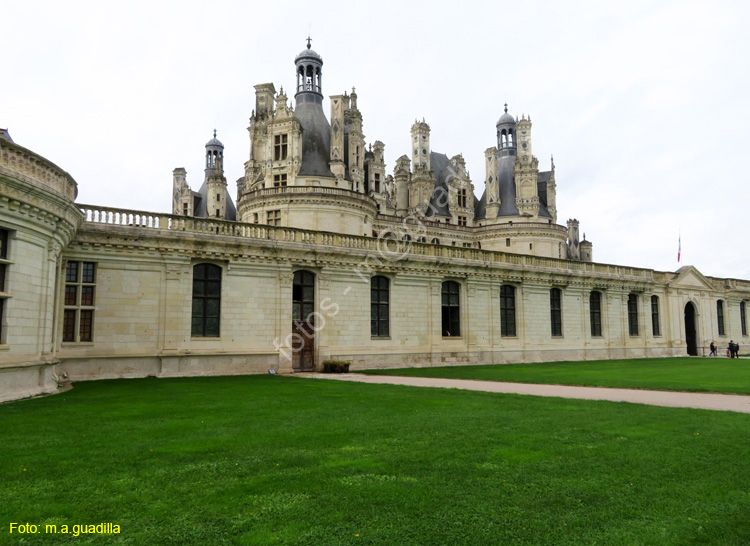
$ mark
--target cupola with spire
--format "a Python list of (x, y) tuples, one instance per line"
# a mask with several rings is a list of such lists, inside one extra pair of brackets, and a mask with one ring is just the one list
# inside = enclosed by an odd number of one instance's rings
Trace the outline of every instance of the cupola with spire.
[(311, 49), (311, 38), (307, 37), (307, 48), (296, 56), (295, 61), (297, 80), (297, 91), (295, 95), (296, 104), (294, 114), (302, 126), (302, 159), (298, 176), (325, 177), (335, 178), (329, 167), (330, 149), (330, 125), (323, 111), (322, 104), (322, 69), (323, 61), (320, 55)]
[(506, 102), (504, 106), (504, 113), (499, 119), (496, 124), (497, 130), (497, 146), (501, 157), (505, 155), (516, 155), (516, 133), (515, 128), (516, 122), (512, 115), (508, 114), (508, 106)]
[(216, 138), (217, 132), (214, 128), (213, 138), (207, 142), (205, 146), (206, 150), (206, 159), (205, 168), (207, 177), (214, 172), (223, 172), (223, 159), (224, 145)]

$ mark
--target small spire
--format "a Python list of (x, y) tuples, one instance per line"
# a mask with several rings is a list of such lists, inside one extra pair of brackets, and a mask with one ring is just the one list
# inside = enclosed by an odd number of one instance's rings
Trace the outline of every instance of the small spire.
[(354, 85), (352, 88), (352, 93), (353, 95), (356, 94), (356, 89)]
[(504, 106), (504, 112), (507, 113), (508, 111), (508, 106), (507, 101)]
[(307, 49), (311, 49), (311, 39), (310, 35), (308, 35), (307, 42)]
[(213, 132), (213, 136), (215, 139), (217, 135), (217, 131), (215, 128)]

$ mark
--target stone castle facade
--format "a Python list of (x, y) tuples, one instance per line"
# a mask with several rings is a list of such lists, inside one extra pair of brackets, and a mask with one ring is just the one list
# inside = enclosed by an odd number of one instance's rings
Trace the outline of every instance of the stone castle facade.
[(255, 107), (250, 118), (250, 154), (234, 202), (226, 189), (224, 145), (214, 136), (206, 145), (204, 182), (197, 192), (190, 189), (184, 168), (173, 170), (172, 214), (121, 209), (76, 203), (77, 185), (71, 176), (45, 158), (14, 143), (6, 131), (0, 131), (0, 401), (54, 391), (60, 382), (101, 378), (259, 373), (272, 369), (282, 373), (321, 368), (324, 359), (350, 360), (353, 368), (516, 362), (701, 354), (710, 341), (747, 343), (750, 281), (706, 277), (691, 266), (668, 272), (595, 263), (590, 241), (580, 240), (578, 220), (557, 224), (555, 168), (542, 172), (532, 150), (530, 117), (514, 118), (505, 110), (496, 124), (496, 145), (485, 150), (485, 190), (478, 199), (461, 154), (452, 157), (430, 150), (430, 126), (422, 119), (411, 126), (411, 150), (387, 170), (384, 142), (366, 144), (356, 91), (330, 97), (330, 121), (323, 110), (322, 59), (309, 45), (295, 58), (295, 107), (282, 89), (268, 83), (255, 86)]

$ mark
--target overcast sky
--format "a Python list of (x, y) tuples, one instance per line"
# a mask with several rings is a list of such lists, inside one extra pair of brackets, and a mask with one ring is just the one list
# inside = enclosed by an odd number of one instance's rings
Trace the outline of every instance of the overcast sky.
[[(550, 155), (555, 155), (559, 224), (576, 217), (594, 248), (594, 261), (674, 271), (681, 265), (694, 265), (706, 275), (750, 279), (748, 150), (750, 146), (749, 4), (745, 1), (676, 1), (456, 2), (371, 2), (365, 3), (216, 1), (208, 2), (4, 1), (2, 5), (4, 51), (0, 87), (0, 127), (7, 128), (15, 142), (42, 155), (69, 172), (78, 183), (80, 203), (171, 213), (172, 169), (184, 166), (193, 190), (202, 185), (204, 146), (215, 126), (225, 147), (225, 171), (233, 197), (249, 156), (248, 118), (254, 106), (254, 84), (270, 82), (283, 87), (293, 101), (294, 59), (311, 31), (313, 48), (324, 58), (323, 92), (326, 97), (357, 87), (367, 143), (383, 140), (389, 174), (399, 156), (410, 153), (409, 129), (416, 117), (430, 123), (432, 151), (464, 155), (478, 196), (484, 191), (484, 150), (496, 143), (495, 124), (507, 99), (511, 115), (531, 114), (533, 149), (542, 170), (549, 170)], [(681, 231), (682, 261), (677, 263), (678, 235)]]

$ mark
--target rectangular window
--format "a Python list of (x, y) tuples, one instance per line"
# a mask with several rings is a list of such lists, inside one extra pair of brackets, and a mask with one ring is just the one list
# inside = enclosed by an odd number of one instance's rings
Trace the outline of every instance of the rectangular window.
[(747, 333), (746, 310), (746, 304), (743, 300), (740, 304), (740, 308), (741, 330), (741, 334), (744, 336), (748, 335)]
[(4, 229), (0, 229), (0, 315), (0, 344), (6, 343), (5, 333), (3, 326), (5, 317), (4, 313), (7, 306), (5, 303), (6, 299), (8, 270), (9, 264), (8, 260), (9, 252), (9, 231)]
[(506, 247), (510, 247), (511, 245), (511, 240), (510, 238), (506, 238)]
[(562, 336), (562, 321), (561, 298), (561, 290), (557, 288), (550, 289), (551, 333), (551, 335), (555, 337)]
[(718, 331), (718, 335), (722, 336), (726, 335), (725, 331), (724, 316), (724, 306), (722, 300), (717, 300), (717, 313)]
[(288, 153), (288, 135), (284, 134), (282, 135), (275, 135), (274, 140), (274, 160), (286, 160)]
[(81, 342), (93, 342), (93, 328), (95, 297), (95, 282), (96, 264), (91, 262), (83, 262), (71, 261), (67, 263), (65, 277), (63, 323), (62, 341), (70, 343)]
[(659, 300), (658, 296), (654, 295), (651, 298), (651, 305), (652, 327), (652, 332), (653, 336), (660, 336), (659, 307)]
[(591, 333), (591, 337), (602, 337), (601, 307), (601, 293), (597, 291), (593, 291), (590, 295), (590, 311)]
[(273, 210), (271, 211), (267, 211), (267, 225), (277, 226), (281, 226), (281, 210)]
[(193, 268), (193, 287), (191, 337), (220, 337), (220, 329), (221, 285), (222, 269), (217, 264), (196, 264)]
[(389, 337), (389, 279), (382, 276), (376, 276), (371, 279), (371, 337)]
[(458, 225), (461, 226), (466, 226), (467, 224), (467, 217), (465, 216), (459, 216), (457, 217)]
[(277, 174), (279, 175), (274, 175), (274, 179), (273, 186), (276, 187), (286, 187), (287, 185), (287, 174)]
[(458, 206), (461, 207), (466, 208), (467, 206), (467, 191), (466, 189), (462, 189), (458, 191), (457, 199), (458, 197)]
[(501, 336), (506, 337), (516, 337), (516, 315), (515, 292), (515, 287), (508, 285), (502, 285), (500, 292), (501, 326)]
[(442, 327), (443, 337), (460, 337), (460, 286), (457, 282), (451, 281), (442, 282)]
[(637, 296), (631, 293), (628, 297), (627, 307), (628, 315), (629, 335), (634, 336), (639, 335), (638, 316)]
[(375, 188), (374, 191), (378, 193), (380, 192), (380, 174), (375, 172), (374, 177), (374, 184)]
[(183, 214), (184, 216), (188, 216), (188, 203), (183, 203)]

